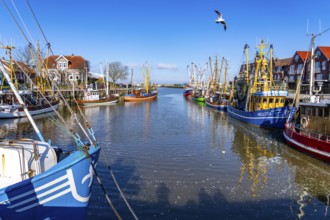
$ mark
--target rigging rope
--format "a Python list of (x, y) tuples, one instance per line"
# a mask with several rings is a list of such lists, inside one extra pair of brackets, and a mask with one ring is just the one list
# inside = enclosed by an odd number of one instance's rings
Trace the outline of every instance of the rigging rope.
[[(36, 22), (45, 40), (48, 45), (50, 45), (50, 44), (45, 35), (43, 30), (42, 29), (38, 20), (28, 0), (26, 0), (26, 2)], [(54, 54), (51, 48), (50, 49), (52, 54)]]
[[(66, 123), (64, 119), (54, 107), (50, 104), (49, 100), (45, 97), (43, 93), (42, 94), (37, 86), (37, 90), (50, 106), (60, 119), (65, 127), (68, 134), (70, 130), (70, 135), (74, 138), (78, 146), (82, 149), (84, 145), (80, 139), (80, 136)], [(53, 78), (49, 76), (50, 81), (53, 82), (54, 87), (57, 89), (58, 93), (67, 107), (71, 114), (73, 115), (79, 126), (90, 142), (92, 146), (93, 144), (91, 140), (75, 114), (71, 108), (56, 84), (53, 80)], [(117, 181), (106, 158), (108, 168), (117, 188), (126, 204), (128, 208), (136, 220), (138, 220), (136, 215), (130, 206), (121, 190)], [(94, 172), (101, 187), (111, 207), (115, 213), (118, 219), (120, 220), (122, 219), (117, 211), (113, 205), (98, 175), (94, 166), (91, 161), (91, 164)], [(46, 37), (30, 4), (28, 0), (26, 2), (37, 23), (40, 30), (52, 54), (54, 54)], [(96, 140), (93, 131), (89, 123), (84, 115), (81, 110), (75, 99), (75, 103), (77, 104), (79, 111), (83, 118), (86, 126), (90, 134), (93, 138), (95, 142)], [(8, 7), (6, 3), (2, 0), (3, 3), (14, 20), (28, 44), (31, 45), (31, 44), (27, 37), (20, 26)], [(19, 67), (24, 74), (30, 79), (31, 84), (35, 85), (30, 78), (19, 64), (15, 60), (15, 62)], [(55, 119), (52, 115), (54, 122), (58, 124), (61, 128), (65, 128)], [(45, 69), (48, 69), (44, 62), (42, 64)], [(27, 31), (32, 39), (31, 34)], [(27, 29), (23, 21), (22, 21), (26, 29)], [(17, 12), (19, 15), (18, 11)]]
[(27, 37), (23, 31), (19, 24), (12, 13), (7, 5), (4, 0), (2, 0), (2, 1), (5, 6), (7, 10), (10, 14), (16, 24), (24, 37), (25, 38), (28, 43), (29, 41)]
[(33, 43), (34, 46), (35, 44), (35, 42), (34, 42), (32, 37), (23, 20), (16, 6), (13, 1), (14, 0), (11, 0), (11, 2), (16, 11), (16, 12), (20, 19), (26, 31), (30, 38)]
[[(51, 107), (56, 114), (60, 119), (65, 126), (66, 126), (67, 130), (71, 132), (76, 142), (76, 143), (80, 143), (78, 145), (82, 146), (84, 145), (81, 141), (79, 135), (75, 132), (73, 128), (68, 125), (64, 119), (54, 107), (50, 102), (44, 95), (45, 94), (41, 93), (38, 87), (36, 87), (38, 92), (43, 98)], [(35, 86), (36, 86), (34, 82), (33, 82), (21, 66), (20, 64), (15, 61), (14, 62), (27, 77), (29, 79), (30, 79), (30, 83)]]

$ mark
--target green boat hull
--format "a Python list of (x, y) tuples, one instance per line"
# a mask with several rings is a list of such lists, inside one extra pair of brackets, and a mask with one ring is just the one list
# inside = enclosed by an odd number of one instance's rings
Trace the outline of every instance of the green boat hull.
[(205, 102), (205, 97), (193, 97), (192, 95), (191, 99), (198, 102)]

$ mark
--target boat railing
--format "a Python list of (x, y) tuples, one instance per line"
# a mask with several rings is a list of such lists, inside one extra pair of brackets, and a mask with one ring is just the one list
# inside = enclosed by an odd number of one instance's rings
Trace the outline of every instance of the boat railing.
[(278, 85), (279, 86), (275, 86), (267, 87), (270, 89), (265, 89), (264, 87), (260, 86), (259, 85), (256, 89), (255, 87), (255, 92), (259, 92), (274, 91), (287, 91), (287, 87), (286, 86)]
[(324, 141), (328, 143), (330, 143), (330, 135), (319, 133), (314, 133), (300, 128), (300, 132), (301, 134), (310, 138), (312, 138), (320, 141)]
[(287, 86), (283, 85), (285, 86), (281, 85), (275, 85), (277, 86), (273, 86), (272, 85), (271, 90), (283, 90), (281, 91), (285, 90), (283, 91), (287, 90)]

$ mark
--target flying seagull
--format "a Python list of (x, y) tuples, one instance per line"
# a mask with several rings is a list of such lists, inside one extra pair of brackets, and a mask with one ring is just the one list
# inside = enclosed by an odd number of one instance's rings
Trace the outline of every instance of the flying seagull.
[(215, 12), (218, 16), (218, 18), (214, 21), (217, 23), (222, 23), (224, 27), (225, 32), (226, 30), (226, 25), (225, 21), (222, 17), (222, 15), (219, 11), (215, 10)]

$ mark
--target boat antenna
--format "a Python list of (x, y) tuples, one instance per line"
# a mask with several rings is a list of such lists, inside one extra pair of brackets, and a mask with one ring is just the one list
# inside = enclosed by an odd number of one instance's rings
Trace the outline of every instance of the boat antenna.
[(313, 70), (312, 72), (312, 68), (314, 68), (314, 61), (315, 57), (314, 56), (314, 44), (315, 38), (321, 35), (330, 30), (330, 28), (327, 28), (327, 29), (322, 32), (321, 32), (317, 34), (307, 34), (307, 36), (311, 36), (311, 63), (310, 67), (311, 66), (310, 74), (309, 91), (309, 95), (312, 96), (313, 91), (314, 79), (315, 75), (314, 77), (314, 69)]

